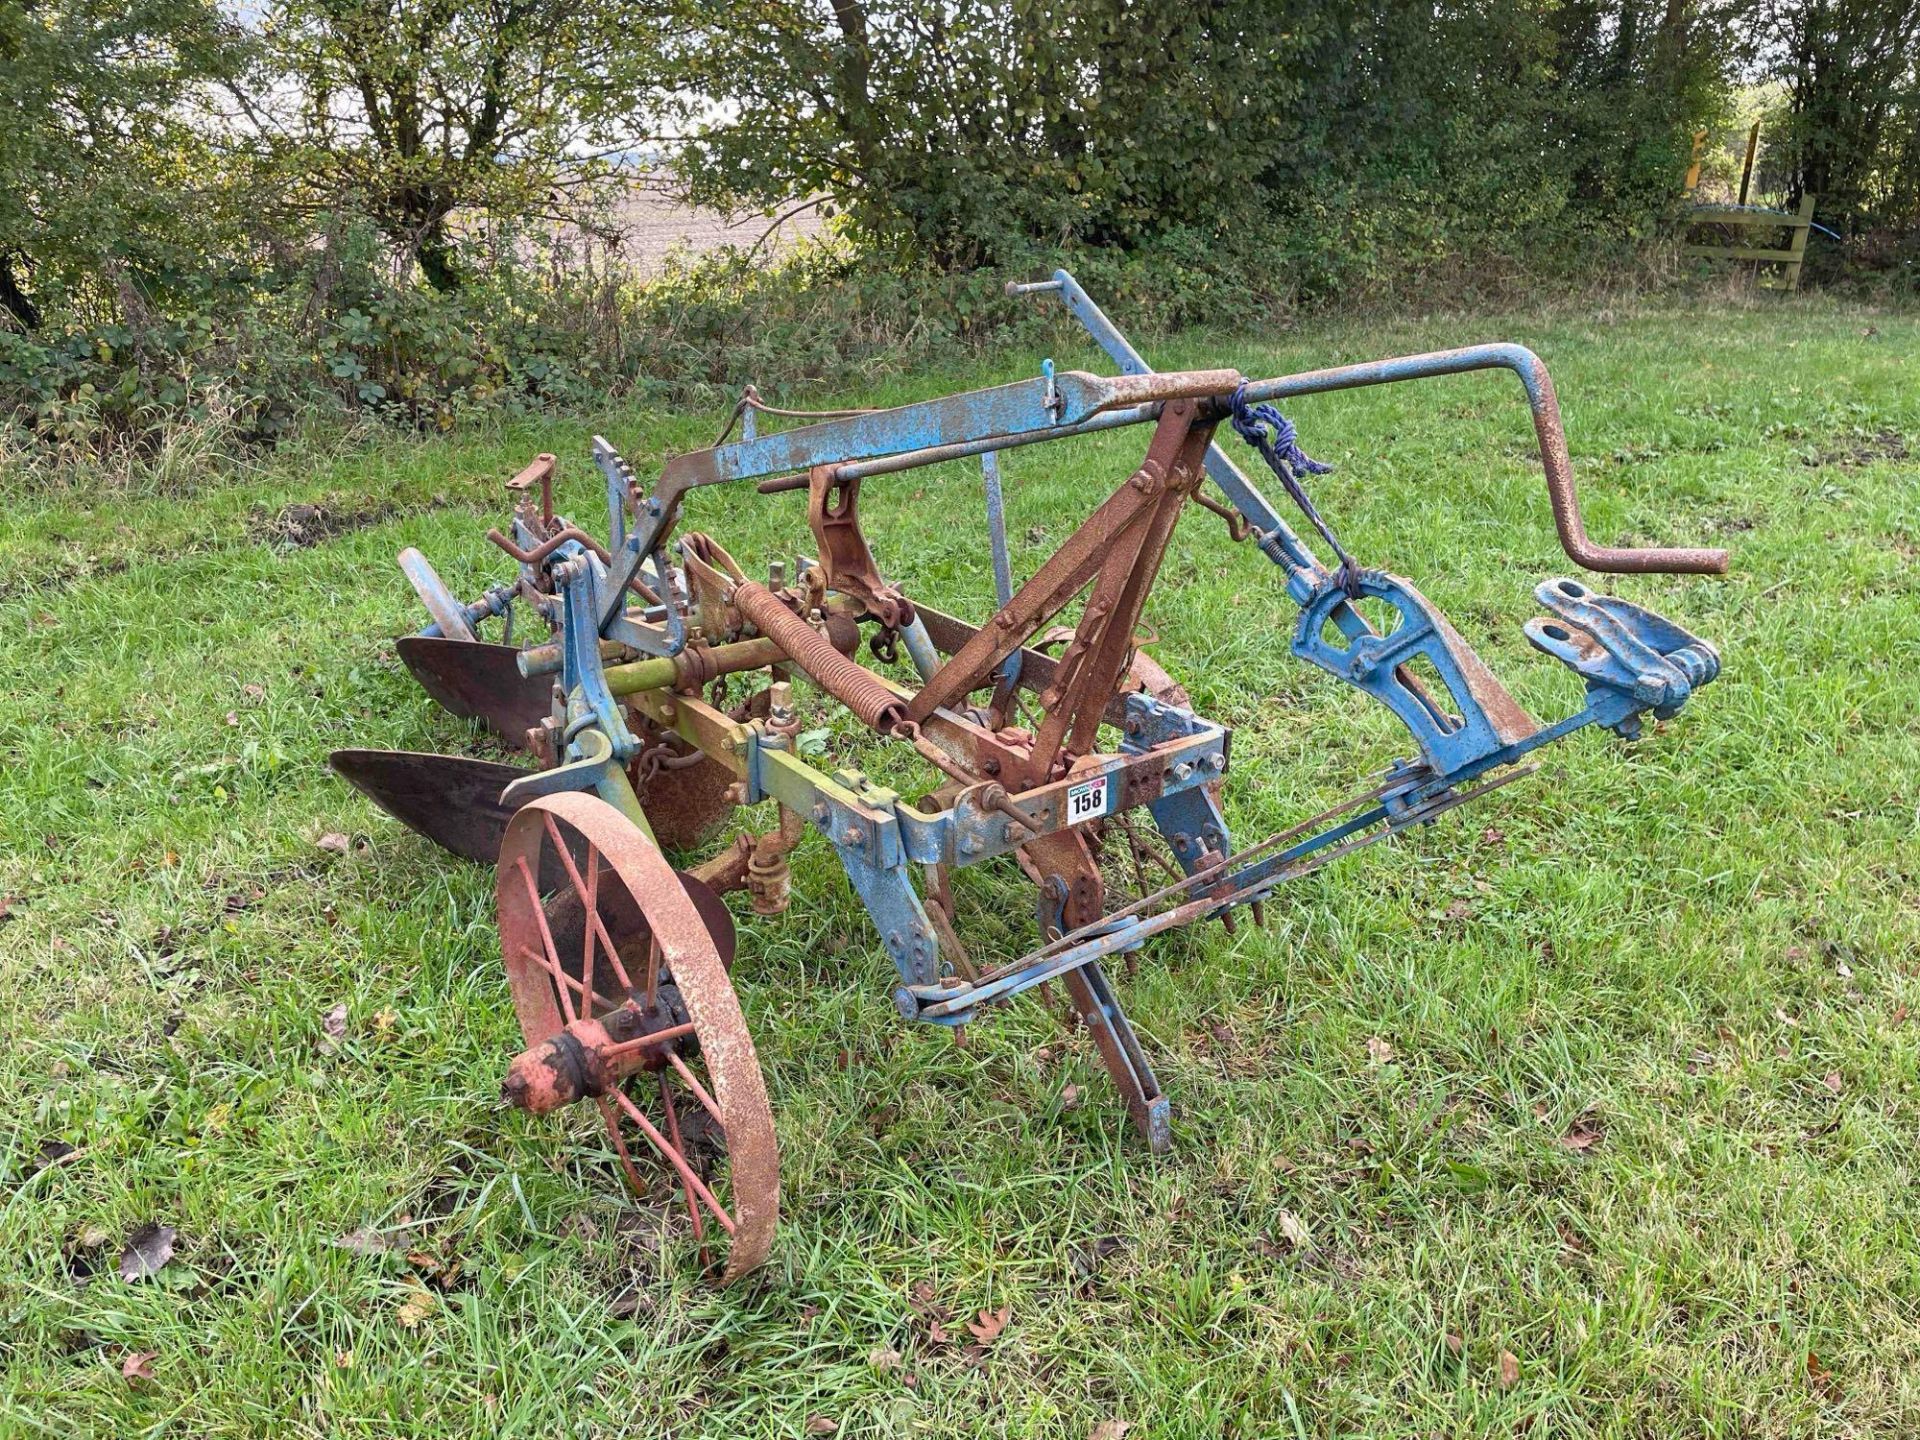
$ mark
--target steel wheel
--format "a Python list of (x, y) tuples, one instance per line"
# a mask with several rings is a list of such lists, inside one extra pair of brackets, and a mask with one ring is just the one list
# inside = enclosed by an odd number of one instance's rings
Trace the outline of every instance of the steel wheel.
[[(513, 1061), (501, 1091), (506, 1100), (537, 1115), (589, 1096), (598, 1104), (625, 1177), (637, 1194), (650, 1189), (643, 1167), (648, 1152), (666, 1168), (682, 1191), (703, 1256), (724, 1250), (723, 1284), (759, 1264), (768, 1254), (778, 1208), (778, 1160), (772, 1119), (757, 1057), (714, 936), (693, 897), (653, 843), (614, 807), (589, 794), (566, 793), (533, 799), (509, 823), (500, 854), (497, 889), (503, 957), (527, 1049)], [(556, 896), (542, 899), (541, 870), (556, 864), (566, 879)]]

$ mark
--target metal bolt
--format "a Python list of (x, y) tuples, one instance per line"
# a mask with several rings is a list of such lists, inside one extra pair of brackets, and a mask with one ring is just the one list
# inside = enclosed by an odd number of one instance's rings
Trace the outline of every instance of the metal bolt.
[(822, 802), (814, 805), (811, 809), (810, 814), (814, 823), (823, 825), (828, 821), (830, 814), (829, 806)]
[(1223, 771), (1226, 760), (1223, 752), (1217, 751), (1209, 755), (1206, 762), (1210, 768)]
[(1178, 782), (1184, 782), (1191, 778), (1193, 771), (1192, 764), (1184, 761), (1175, 765), (1173, 772), (1174, 779)]
[(842, 843), (849, 845), (858, 845), (864, 843), (866, 833), (859, 825), (848, 825), (842, 833)]

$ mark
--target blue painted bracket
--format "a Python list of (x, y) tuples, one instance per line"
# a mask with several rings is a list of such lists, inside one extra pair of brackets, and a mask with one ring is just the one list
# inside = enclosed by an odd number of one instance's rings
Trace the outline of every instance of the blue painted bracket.
[(1598, 722), (1630, 739), (1639, 733), (1639, 712), (1650, 708), (1659, 720), (1676, 715), (1694, 691), (1718, 677), (1721, 663), (1716, 649), (1662, 616), (1615, 597), (1596, 594), (1574, 580), (1563, 578), (1544, 582), (1535, 591), (1536, 599), (1554, 614), (1529, 620), (1523, 630), (1533, 646), (1568, 665), (1587, 681), (1587, 698)]
[[(1293, 653), (1367, 693), (1390, 708), (1412, 734), (1428, 767), (1448, 775), (1525, 738), (1538, 728), (1437, 609), (1406, 580), (1383, 572), (1366, 571), (1358, 578), (1361, 594), (1382, 601), (1399, 619), (1384, 637), (1371, 631), (1336, 644), (1325, 634), (1334, 610), (1346, 606), (1351, 597), (1328, 580), (1302, 608), (1292, 641)], [(1402, 667), (1417, 658), (1431, 663), (1455, 707), (1450, 713)]]
[(562, 683), (567, 692), (567, 727), (563, 738), (577, 750), (576, 738), (591, 726), (598, 729), (610, 743), (613, 756), (623, 763), (638, 752), (639, 742), (623, 722), (621, 706), (607, 686), (599, 645), (600, 634), (596, 624), (600, 590), (607, 573), (596, 557), (576, 546), (577, 554), (552, 572), (562, 581)]

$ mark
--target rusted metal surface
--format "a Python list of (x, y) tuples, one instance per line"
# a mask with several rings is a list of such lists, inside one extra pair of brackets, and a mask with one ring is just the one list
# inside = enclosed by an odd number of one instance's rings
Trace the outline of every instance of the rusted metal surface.
[(1595, 544), (1586, 533), (1554, 385), (1544, 363), (1530, 350), (1515, 344), (1474, 346), (1308, 372), (1248, 385), (1247, 399), (1260, 401), (1494, 368), (1510, 369), (1521, 380), (1532, 414), (1547, 491), (1557, 531), (1564, 553), (1582, 567), (1599, 572), (1725, 574), (1729, 558), (1725, 549), (1612, 547)]
[(564, 526), (534, 547), (522, 547), (497, 529), (489, 529), (486, 538), (505, 553), (523, 565), (538, 565), (566, 544), (575, 542), (590, 551), (604, 562), (611, 560), (610, 552), (596, 539), (574, 526)]
[(839, 652), (829, 640), (797, 616), (771, 592), (756, 582), (746, 581), (735, 586), (733, 602), (756, 629), (780, 646), (803, 671), (868, 725), (885, 733), (906, 716), (907, 707), (877, 676)]
[(666, 751), (693, 763), (679, 766), (650, 765), (651, 750), (635, 761), (631, 781), (659, 842), (670, 850), (688, 852), (699, 849), (724, 827), (736, 806), (731, 792), (736, 779), (729, 769), (675, 737), (660, 742)]
[[(727, 1249), (720, 1279), (730, 1281), (763, 1261), (772, 1242), (779, 1197), (777, 1145), (756, 1049), (706, 922), (666, 860), (615, 808), (589, 794), (565, 793), (534, 799), (514, 818), (500, 851), (497, 885), (502, 952), (528, 1052), (515, 1061), (509, 1080), (531, 1102), (558, 1104), (592, 1093), (608, 1100), (678, 1178), (698, 1233), (714, 1220), (725, 1238), (708, 1233), (707, 1242)], [(585, 917), (580, 976), (570, 977), (532, 878), (550, 847), (567, 855), (569, 883)], [(602, 924), (602, 893), (621, 891), (643, 920), (647, 944), (610, 948)], [(725, 1151), (725, 1178), (710, 1170), (683, 1135), (679, 1111), (704, 1113)], [(663, 988), (671, 985), (693, 1031), (672, 1041), (648, 1040), (647, 1017), (657, 1017)], [(657, 1084), (622, 1085), (622, 1070), (643, 1050), (671, 1053), (666, 1067), (648, 1072)], [(644, 1016), (632, 1039), (622, 1040), (604, 1017), (633, 1008)], [(631, 1158), (622, 1158), (632, 1184), (645, 1186)], [(565, 1032), (586, 1058), (583, 1064), (559, 1035)], [(575, 1073), (599, 1087), (569, 1083)], [(599, 1033), (579, 1022), (601, 1020)]]
[(810, 471), (808, 522), (820, 549), (819, 561), (828, 587), (853, 598), (890, 630), (910, 624), (914, 617), (913, 608), (903, 595), (881, 577), (858, 521), (859, 480), (836, 480), (831, 466)]
[(515, 747), (526, 748), (526, 731), (540, 723), (552, 706), (552, 683), (543, 677), (524, 677), (517, 664), (520, 651), (509, 645), (409, 635), (396, 641), (396, 653), (425, 691), (443, 708), (456, 716), (480, 720)]

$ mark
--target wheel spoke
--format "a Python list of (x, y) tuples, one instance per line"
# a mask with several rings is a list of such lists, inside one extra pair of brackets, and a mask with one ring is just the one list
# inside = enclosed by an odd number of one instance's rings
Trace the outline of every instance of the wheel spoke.
[(605, 1047), (602, 1053), (609, 1057), (619, 1057), (634, 1053), (649, 1046), (695, 1034), (695, 1027), (689, 1023), (670, 1027)]
[(649, 926), (649, 946), (643, 995), (643, 1007), (650, 1011), (653, 1007), (660, 968), (658, 939)]
[[(619, 958), (618, 953), (595, 906), (589, 904), (585, 911), (587, 928), (597, 932), (622, 987), (630, 994), (634, 987)], [(560, 834), (556, 820), (549, 814), (542, 815), (548, 836), (558, 855), (576, 893), (585, 902), (585, 888), (576, 865)], [(589, 843), (589, 851), (597, 868), (599, 852)]]
[[(677, 1110), (673, 1103), (671, 1092), (665, 1074), (660, 1074), (659, 1079), (659, 1091), (668, 1126), (668, 1136), (675, 1149), (684, 1153), (684, 1147), (677, 1116)], [(704, 1241), (705, 1226), (690, 1184), (683, 1183), (685, 1199), (689, 1212), (696, 1241)], [(703, 1250), (702, 1263), (707, 1263)]]
[[(532, 911), (546, 956), (546, 966), (558, 982), (567, 980), (530, 868), (522, 861), (519, 866), (521, 876), (528, 889)], [(565, 1020), (570, 1022), (579, 1019), (577, 1008), (564, 983), (560, 983), (557, 988)]]
[(523, 859), (516, 866), (527, 889), (534, 918), (546, 952), (543, 966), (554, 979), (565, 1017), (569, 1022), (579, 1018), (576, 1007), (568, 992), (570, 988), (592, 1003), (597, 1003), (611, 1009), (617, 1003), (596, 992), (590, 994), (581, 982), (566, 974), (560, 960), (531, 871)]
[(712, 1117), (724, 1130), (725, 1120), (714, 1099), (676, 1052), (671, 1051), (667, 1053), (669, 1061), (696, 1098)]
[(632, 1158), (620, 1129), (617, 1108), (604, 1095), (597, 1098), (604, 1125), (625, 1173), (630, 1188), (637, 1195), (644, 1195), (648, 1188)]
[[(594, 970), (596, 955), (596, 929), (592, 924), (583, 925), (583, 936), (582, 984), (585, 991), (591, 992), (593, 988)], [(590, 850), (588, 866), (587, 889), (584, 899), (587, 915), (597, 915), (597, 897), (600, 866), (600, 857), (597, 850)]]
[(611, 1092), (611, 1098), (625, 1111), (660, 1154), (673, 1166), (682, 1179), (711, 1211), (730, 1236), (736, 1229), (736, 1223), (694, 1172), (686, 1160), (624, 1091), (617, 1089)]

